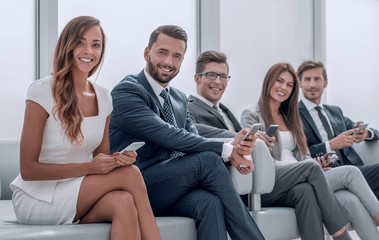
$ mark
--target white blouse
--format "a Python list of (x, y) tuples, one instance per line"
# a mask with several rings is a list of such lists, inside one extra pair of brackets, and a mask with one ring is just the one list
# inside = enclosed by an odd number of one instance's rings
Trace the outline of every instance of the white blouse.
[(282, 147), (282, 153), (280, 161), (278, 161), (278, 164), (281, 165), (285, 165), (294, 163), (298, 163), (298, 161), (295, 157), (293, 153), (293, 151), (296, 147), (296, 143), (293, 139), (292, 134), (290, 131), (279, 131)]

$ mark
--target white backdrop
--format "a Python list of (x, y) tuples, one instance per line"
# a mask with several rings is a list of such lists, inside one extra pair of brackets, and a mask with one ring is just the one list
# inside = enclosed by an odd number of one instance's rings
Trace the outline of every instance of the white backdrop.
[(349, 117), (354, 121), (362, 120), (369, 123), (371, 127), (379, 128), (379, 96), (378, 92), (379, 88), (379, 1), (375, 0), (335, 0), (326, 2), (327, 51), (326, 51), (329, 85), (327, 88), (327, 95), (328, 103), (338, 105), (341, 107), (345, 115)]
[[(304, 60), (312, 57), (313, 39), (312, 23), (313, 19), (312, 0), (239, 0), (237, 5), (235, 1), (220, 0), (220, 50), (226, 53), (229, 57), (231, 80), (222, 100), (235, 114), (238, 120), (243, 109), (250, 107), (257, 102), (264, 76), (270, 66), (279, 61), (288, 61), (296, 68)], [(92, 15), (100, 19), (108, 39), (107, 51), (104, 64), (99, 76), (97, 82), (111, 90), (125, 75), (139, 72), (144, 66), (143, 51), (147, 43), (149, 35), (153, 29), (162, 24), (176, 24), (182, 26), (187, 32), (189, 37), (188, 48), (181, 70), (177, 78), (172, 83), (188, 95), (196, 92), (193, 77), (195, 71), (196, 49), (196, 1), (154, 0), (127, 1), (121, 0), (66, 0), (58, 2), (58, 34), (69, 20), (80, 15)], [(326, 2), (326, 60), (329, 76), (329, 85), (327, 89), (327, 103), (340, 105), (346, 114), (354, 120), (364, 120), (379, 129), (378, 111), (374, 108), (379, 101), (376, 91), (379, 87), (379, 44), (379, 0), (334, 0)], [(34, 1), (26, 0), (3, 1), (0, 11), (0, 90), (0, 140), (14, 140), (20, 138), (22, 126), (26, 92), (35, 75), (35, 16)]]
[(34, 1), (16, 0), (10, 1), (2, 1), (0, 9), (0, 53), (1, 51), (0, 61), (0, 140), (11, 140), (20, 139), (23, 121), (26, 93), (29, 86), (35, 78), (35, 26), (34, 22), (35, 16), (34, 5)]
[(145, 61), (143, 57), (144, 50), (148, 43), (149, 37), (152, 31), (160, 25), (170, 24), (179, 25), (187, 32), (188, 38), (188, 46), (182, 66), (181, 70), (177, 77), (173, 80), (172, 84), (187, 93), (195, 91), (195, 87), (191, 80), (195, 71), (196, 51), (196, 1), (159, 0), (159, 1), (146, 0), (130, 1), (114, 0), (110, 1), (98, 0), (67, 0), (58, 2), (58, 33), (60, 33), (69, 20), (77, 16), (84, 15), (90, 15), (99, 19), (107, 37), (107, 42), (105, 60), (99, 75), (97, 82), (110, 90), (121, 80), (127, 75), (132, 74), (139, 73), (145, 65)]

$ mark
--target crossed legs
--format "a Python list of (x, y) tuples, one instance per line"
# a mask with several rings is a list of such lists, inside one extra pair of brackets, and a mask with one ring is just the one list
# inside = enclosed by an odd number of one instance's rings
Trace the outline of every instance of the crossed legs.
[(324, 223), (330, 234), (337, 235), (343, 232), (349, 220), (344, 210), (339, 204), (325, 177), (323, 172), (319, 165), (313, 160), (305, 160), (298, 163), (275, 167), (275, 186), (271, 193), (261, 195), (263, 206), (289, 206), (295, 208), (296, 215), (300, 234), (303, 239), (321, 239), (324, 237), (323, 224)]
[(84, 178), (80, 190), (77, 205), (77, 212), (75, 220), (81, 219), (81, 223), (91, 223), (108, 221), (112, 222), (111, 233), (110, 240), (123, 239), (152, 239), (150, 240), (160, 239), (159, 233), (152, 210), (151, 209), (145, 185), (141, 174), (138, 168), (134, 166), (119, 167), (106, 175), (89, 175)]
[(194, 218), (197, 226), (197, 239), (201, 240), (204, 239), (226, 239), (226, 230), (233, 240), (240, 240), (253, 239), (257, 240), (264, 239), (246, 207), (243, 203), (234, 187), (227, 170), (220, 157), (215, 152), (199, 152), (201, 153), (188, 154), (182, 157), (167, 160), (161, 163), (153, 165), (143, 172), (151, 203), (152, 209), (156, 215), (176, 215)]

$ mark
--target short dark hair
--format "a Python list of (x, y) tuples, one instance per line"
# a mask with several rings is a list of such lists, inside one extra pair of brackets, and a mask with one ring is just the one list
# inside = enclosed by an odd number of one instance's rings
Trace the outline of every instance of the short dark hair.
[(308, 60), (306, 61), (305, 61), (298, 67), (297, 74), (300, 81), (302, 80), (302, 76), (304, 72), (311, 69), (322, 68), (323, 74), (322, 72), (324, 80), (328, 79), (327, 78), (327, 75), (326, 70), (323, 63), (321, 61), (317, 60)]
[(201, 53), (197, 60), (196, 65), (196, 74), (203, 72), (205, 65), (211, 62), (222, 63), (226, 64), (228, 72), (229, 72), (229, 67), (227, 61), (227, 57), (224, 53), (216, 51), (206, 51), (202, 53)]
[(185, 51), (187, 48), (187, 42), (188, 38), (186, 33), (181, 27), (174, 25), (162, 25), (155, 29), (151, 34), (149, 39), (148, 48), (151, 49), (152, 45), (157, 41), (159, 34), (163, 33), (171, 37), (176, 39), (183, 40), (185, 43)]

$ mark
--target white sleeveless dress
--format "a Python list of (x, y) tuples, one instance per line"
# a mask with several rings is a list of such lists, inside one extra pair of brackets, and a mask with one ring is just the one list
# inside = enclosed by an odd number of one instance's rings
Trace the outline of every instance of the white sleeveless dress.
[[(98, 108), (98, 115), (91, 117), (85, 117), (82, 123), (81, 127), (84, 137), (84, 143), (79, 146), (71, 143), (64, 134), (61, 127), (60, 121), (54, 118), (52, 112), (54, 105), (54, 101), (51, 90), (52, 76), (33, 82), (30, 87), (27, 94), (27, 100), (34, 101), (43, 107), (49, 114), (44, 131), (40, 155), (39, 162), (59, 164), (70, 163), (75, 163), (88, 161), (89, 157), (102, 141), (107, 117), (112, 112), (112, 101), (109, 92), (104, 88), (92, 83), (96, 93)], [(16, 216), (18, 221), (23, 224), (47, 225), (64, 224), (72, 224), (74, 218), (76, 214), (76, 207), (80, 186), (84, 176), (76, 178), (46, 181), (24, 181), (19, 173), (16, 179), (9, 185), (13, 192), (13, 204)]]

